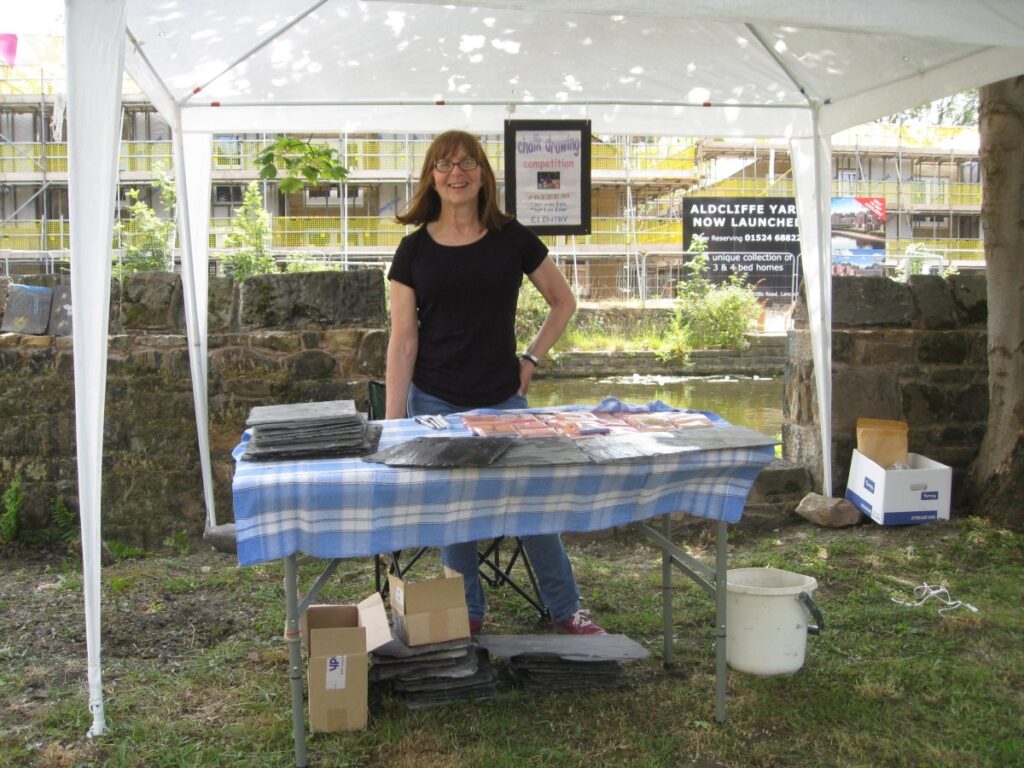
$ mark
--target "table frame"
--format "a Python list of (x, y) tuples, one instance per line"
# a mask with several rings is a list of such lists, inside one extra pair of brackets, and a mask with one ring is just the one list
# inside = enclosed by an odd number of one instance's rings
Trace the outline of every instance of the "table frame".
[[(639, 529), (651, 543), (662, 550), (663, 663), (667, 667), (673, 665), (673, 566), (681, 571), (714, 599), (716, 619), (715, 644), (716, 674), (715, 701), (715, 719), (719, 724), (726, 721), (726, 684), (727, 680), (726, 647), (727, 627), (726, 602), (728, 557), (727, 546), (727, 521), (716, 520), (715, 566), (712, 568), (687, 554), (671, 540), (671, 515), (663, 515), (659, 530), (646, 521), (638, 523)], [(284, 558), (284, 586), (286, 610), (285, 640), (288, 650), (294, 748), (296, 767), (306, 768), (308, 764), (305, 723), (304, 670), (301, 653), (299, 622), (302, 615), (336, 571), (341, 558), (331, 559), (305, 596), (299, 598), (298, 575), (299, 556), (292, 554)]]

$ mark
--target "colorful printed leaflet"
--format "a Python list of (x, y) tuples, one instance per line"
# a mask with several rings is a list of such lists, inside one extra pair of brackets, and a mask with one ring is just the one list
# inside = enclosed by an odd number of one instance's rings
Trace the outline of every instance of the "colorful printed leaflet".
[(712, 422), (704, 414), (685, 412), (628, 413), (617, 414), (587, 411), (569, 411), (571, 412), (474, 414), (460, 416), (466, 427), (478, 436), (549, 437), (569, 437), (573, 438), (643, 432), (662, 432), (691, 428), (712, 426)]

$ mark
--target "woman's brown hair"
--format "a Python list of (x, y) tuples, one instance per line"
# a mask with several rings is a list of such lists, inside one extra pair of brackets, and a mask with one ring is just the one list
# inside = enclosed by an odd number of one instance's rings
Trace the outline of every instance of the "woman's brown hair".
[(418, 226), (437, 220), (440, 214), (441, 202), (433, 183), (434, 164), (440, 159), (451, 159), (460, 147), (478, 163), (481, 173), (481, 187), (478, 197), (478, 215), (481, 223), (489, 230), (499, 230), (514, 217), (505, 213), (498, 207), (495, 175), (481, 144), (475, 136), (464, 131), (450, 130), (437, 136), (430, 145), (425, 156), (417, 190), (405, 211), (396, 217), (399, 223)]

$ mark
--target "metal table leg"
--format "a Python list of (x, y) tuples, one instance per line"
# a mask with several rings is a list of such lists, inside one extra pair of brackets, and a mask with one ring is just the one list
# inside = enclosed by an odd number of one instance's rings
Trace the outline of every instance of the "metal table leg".
[[(673, 665), (673, 605), (672, 562), (671, 553), (666, 549), (662, 547), (662, 597), (663, 619), (663, 663), (665, 667)], [(667, 514), (662, 517), (662, 533), (666, 540), (671, 540), (671, 516)]]
[(727, 524), (724, 520), (716, 523), (716, 552), (714, 569), (687, 554), (671, 541), (671, 519), (666, 514), (663, 518), (660, 532), (646, 523), (640, 523), (639, 530), (662, 551), (663, 649), (665, 666), (671, 665), (673, 655), (672, 632), (672, 570), (675, 566), (706, 592), (715, 602), (716, 627), (715, 634), (716, 687), (715, 696), (715, 717), (718, 722), (725, 722), (726, 716), (725, 708), (727, 673), (726, 654), (727, 621), (726, 610), (728, 556)]
[(294, 749), (296, 765), (300, 768), (307, 768), (304, 710), (303, 671), (300, 646), (299, 615), (297, 592), (297, 563), (295, 554), (286, 557), (284, 561), (285, 569), (284, 587), (285, 591), (286, 613), (285, 641), (288, 645), (289, 661), (289, 672), (291, 688)]
[(726, 609), (728, 555), (727, 550), (727, 523), (719, 519), (716, 528), (715, 602), (716, 606), (716, 638), (715, 642), (716, 658), (716, 702), (715, 717), (717, 722), (724, 723), (726, 719), (726, 688), (727, 676), (726, 653), (727, 620)]

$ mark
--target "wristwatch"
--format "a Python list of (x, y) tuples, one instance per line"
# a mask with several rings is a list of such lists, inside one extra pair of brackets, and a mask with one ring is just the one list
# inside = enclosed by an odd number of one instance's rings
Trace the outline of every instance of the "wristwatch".
[(536, 356), (532, 354), (527, 351), (525, 351), (519, 355), (520, 359), (528, 361), (533, 364), (534, 368), (539, 368), (540, 360)]

